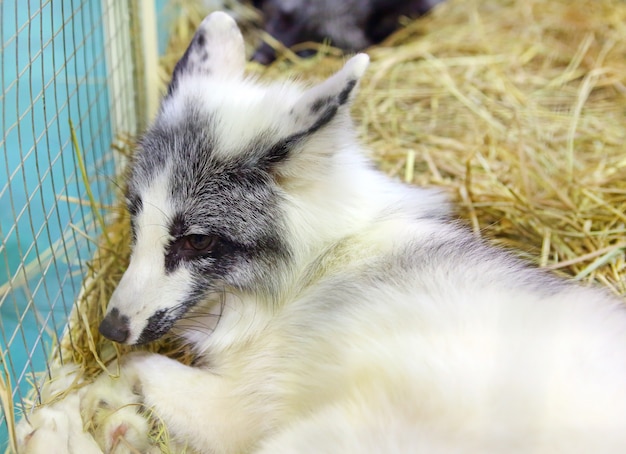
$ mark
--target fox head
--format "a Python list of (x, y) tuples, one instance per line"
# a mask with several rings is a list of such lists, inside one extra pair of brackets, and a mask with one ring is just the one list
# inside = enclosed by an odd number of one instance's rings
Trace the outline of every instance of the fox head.
[(321, 234), (322, 229), (333, 229), (332, 220), (326, 223), (305, 214), (296, 215), (289, 207), (306, 192), (306, 185), (320, 185), (319, 176), (331, 171), (332, 156), (353, 140), (348, 109), (355, 87), (370, 61), (366, 55), (356, 55), (340, 71), (322, 83), (306, 90), (294, 83), (266, 84), (244, 77), (245, 57), (243, 39), (233, 19), (223, 13), (213, 13), (204, 19), (183, 56), (177, 65), (156, 119), (141, 140), (131, 164), (127, 195), (133, 241), (130, 263), (112, 297), (99, 331), (106, 337), (119, 343), (136, 344), (157, 340), (193, 307), (199, 304), (219, 304), (223, 289), (254, 294), (280, 293), (281, 279), (294, 256), (303, 252), (301, 236)]

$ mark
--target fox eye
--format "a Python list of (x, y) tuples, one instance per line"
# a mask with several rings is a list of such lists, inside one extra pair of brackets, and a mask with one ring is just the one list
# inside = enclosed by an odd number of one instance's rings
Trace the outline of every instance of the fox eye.
[(190, 234), (176, 238), (168, 245), (165, 257), (165, 263), (166, 271), (173, 272), (181, 261), (190, 262), (188, 261), (200, 260), (208, 258), (216, 259), (220, 258), (223, 254), (231, 249), (226, 242), (217, 235)]
[(183, 249), (190, 251), (201, 253), (205, 253), (211, 250), (215, 244), (216, 240), (216, 236), (207, 235), (193, 234), (187, 236), (183, 238)]

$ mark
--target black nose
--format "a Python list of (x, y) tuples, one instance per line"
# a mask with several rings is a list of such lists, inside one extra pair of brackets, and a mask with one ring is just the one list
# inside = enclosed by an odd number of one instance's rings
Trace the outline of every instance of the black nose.
[(119, 310), (117, 308), (113, 308), (105, 317), (102, 321), (99, 327), (99, 330), (102, 335), (111, 340), (120, 343), (125, 342), (129, 336), (130, 332), (129, 325), (129, 321), (127, 316), (120, 316)]

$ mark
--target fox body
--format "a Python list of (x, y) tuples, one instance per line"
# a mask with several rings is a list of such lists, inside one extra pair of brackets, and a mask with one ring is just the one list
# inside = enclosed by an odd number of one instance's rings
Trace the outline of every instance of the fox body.
[(554, 277), (486, 244), (450, 218), (448, 203), (439, 192), (403, 185), (380, 173), (365, 159), (350, 120), (349, 107), (369, 57), (357, 54), (334, 76), (308, 90), (290, 82), (266, 85), (244, 75), (245, 60), (242, 37), (231, 18), (215, 12), (204, 20), (176, 69), (157, 118), (142, 140), (132, 165), (127, 193), (134, 239), (130, 264), (111, 300), (100, 332), (119, 343), (148, 343), (173, 329), (194, 349), (198, 359), (192, 368), (158, 354), (136, 353), (123, 362), (120, 381), (105, 376), (91, 392), (131, 383), (174, 435), (200, 452), (284, 452), (541, 453), (626, 452), (626, 313), (621, 300), (601, 290), (581, 287)]

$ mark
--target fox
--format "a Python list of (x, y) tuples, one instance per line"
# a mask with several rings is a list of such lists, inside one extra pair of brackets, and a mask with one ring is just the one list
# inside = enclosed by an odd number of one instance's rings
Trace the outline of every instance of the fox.
[[(341, 69), (316, 85), (290, 80), (267, 82), (247, 74), (243, 37), (232, 17), (217, 11), (204, 18), (175, 69), (155, 120), (142, 137), (130, 165), (126, 200), (131, 219), (132, 250), (129, 264), (113, 294), (98, 330), (114, 343), (142, 346), (171, 332), (192, 349), (196, 359), (190, 366), (157, 353), (132, 352), (121, 359), (119, 377), (104, 374), (86, 389), (80, 408), (84, 415), (133, 403), (151, 409), (165, 425), (172, 438), (201, 453), (626, 453), (626, 313), (623, 298), (603, 289), (579, 284), (535, 266), (473, 233), (457, 218), (447, 196), (437, 189), (404, 184), (374, 168), (349, 112), (370, 59), (362, 53), (349, 58)], [(98, 440), (110, 447), (115, 436), (145, 431), (145, 426), (118, 418)]]
[[(339, 2), (331, 0), (259, 0), (253, 3), (262, 13), (264, 20), (264, 30), (287, 47), (309, 41), (320, 42), (327, 40), (334, 46), (345, 51), (352, 52), (360, 51), (382, 41), (400, 27), (400, 17), (417, 18), (427, 13), (443, 0), (344, 0)], [(269, 64), (276, 58), (275, 51), (268, 43), (262, 43), (252, 55), (252, 60), (262, 64)], [(311, 51), (300, 51), (301, 56), (309, 56)]]

